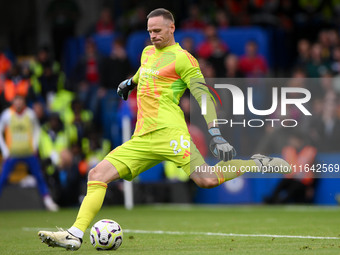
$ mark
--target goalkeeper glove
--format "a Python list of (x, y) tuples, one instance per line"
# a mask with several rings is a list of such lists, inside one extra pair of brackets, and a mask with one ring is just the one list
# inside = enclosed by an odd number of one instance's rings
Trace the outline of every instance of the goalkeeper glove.
[(129, 95), (134, 88), (136, 87), (136, 85), (132, 80), (132, 78), (125, 80), (120, 83), (117, 89), (117, 92), (120, 97), (126, 101), (127, 100)]
[(212, 137), (210, 144), (210, 149), (213, 155), (216, 157), (220, 160), (227, 161), (232, 159), (232, 158), (236, 156), (236, 151), (233, 147), (233, 146), (228, 143), (221, 135), (220, 129), (215, 127), (209, 129), (209, 132)]

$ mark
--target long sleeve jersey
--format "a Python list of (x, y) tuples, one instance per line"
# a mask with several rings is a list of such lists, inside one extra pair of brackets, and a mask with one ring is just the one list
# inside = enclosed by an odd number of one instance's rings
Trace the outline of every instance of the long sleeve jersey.
[[(133, 81), (137, 84), (137, 105), (138, 107), (137, 120), (134, 136), (139, 136), (160, 129), (167, 127), (175, 127), (181, 129), (187, 130), (187, 126), (185, 121), (183, 112), (178, 105), (181, 97), (187, 88), (190, 89), (191, 94), (195, 97), (199, 104), (201, 104), (201, 95), (204, 93), (209, 94), (207, 87), (197, 82), (191, 83), (194, 78), (204, 78), (199, 67), (197, 60), (177, 43), (162, 49), (158, 49), (153, 46), (148, 46), (143, 50), (141, 58), (141, 65), (136, 73), (133, 77)], [(210, 111), (204, 116), (207, 123), (212, 122), (216, 117), (216, 111)], [(207, 106), (210, 109), (215, 109), (211, 98), (207, 96)]]

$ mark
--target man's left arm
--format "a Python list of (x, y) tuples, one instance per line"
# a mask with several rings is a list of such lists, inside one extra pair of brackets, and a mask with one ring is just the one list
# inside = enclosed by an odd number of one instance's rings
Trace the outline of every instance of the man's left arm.
[(41, 130), (40, 125), (36, 116), (34, 112), (32, 111), (30, 111), (30, 116), (33, 128), (32, 141), (32, 145), (34, 152), (34, 153), (38, 152), (39, 141), (40, 137)]
[(218, 125), (214, 125), (214, 120), (217, 119), (216, 109), (212, 99), (208, 88), (205, 84), (204, 78), (199, 67), (198, 61), (194, 57), (188, 53), (181, 55), (181, 59), (178, 61), (176, 61), (176, 70), (177, 72), (190, 90), (191, 93), (195, 98), (200, 106), (202, 108), (202, 95), (206, 95), (206, 108), (209, 109), (204, 116), (205, 120), (207, 124), (209, 133), (211, 136), (210, 149), (214, 156), (221, 160), (226, 161), (231, 160), (236, 154), (235, 150), (222, 136)]

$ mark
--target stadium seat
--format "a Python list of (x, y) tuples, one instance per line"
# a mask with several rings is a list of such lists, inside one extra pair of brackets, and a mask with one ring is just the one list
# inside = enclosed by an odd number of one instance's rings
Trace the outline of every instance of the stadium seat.
[[(246, 42), (250, 40), (255, 40), (259, 45), (259, 53), (263, 55), (267, 60), (269, 64), (271, 63), (268, 36), (264, 30), (256, 27), (251, 27), (247, 28), (239, 28), (219, 29), (218, 32), (219, 36), (227, 43), (231, 52), (239, 56), (244, 54), (244, 50)], [(137, 68), (140, 62), (140, 58), (142, 51), (145, 46), (145, 42), (149, 39), (149, 34), (145, 31), (139, 31), (131, 34), (128, 38), (126, 48), (129, 59), (134, 67)], [(176, 41), (180, 43), (186, 37), (191, 37), (194, 42), (194, 46), (197, 47), (200, 43), (204, 41), (204, 35), (203, 31), (197, 30), (185, 30), (177, 29), (175, 33), (175, 37)]]
[(138, 67), (140, 63), (140, 58), (142, 51), (143, 50), (145, 46), (145, 42), (148, 40), (149, 36), (147, 32), (145, 31), (140, 31), (132, 33), (129, 37), (128, 36), (126, 48), (128, 57), (133, 67), (138, 68)]
[(161, 163), (140, 174), (138, 177), (139, 182), (144, 183), (152, 183), (159, 182), (165, 179), (164, 176), (163, 164)]
[[(340, 194), (340, 183), (339, 172), (333, 172), (331, 173), (320, 173), (318, 177), (316, 189), (315, 194), (315, 198), (314, 203), (321, 205), (336, 205), (340, 202), (338, 201)], [(329, 172), (331, 164), (334, 167), (336, 163), (339, 167), (339, 163), (340, 153), (321, 153), (317, 155), (316, 164), (326, 164)]]
[(194, 46), (195, 48), (201, 43), (204, 41), (204, 34), (199, 30), (176, 30), (175, 34), (175, 38), (176, 42), (180, 43), (181, 44), (184, 38), (188, 37), (192, 38), (193, 42), (194, 42)]
[(99, 53), (100, 53), (105, 56), (109, 56), (111, 52), (112, 48), (112, 42), (117, 38), (117, 34), (116, 34), (112, 33), (114, 34), (102, 35), (96, 34), (92, 36), (93, 39), (97, 47)]
[[(64, 51), (64, 67), (66, 75), (69, 76), (72, 70), (75, 66), (79, 59), (84, 56), (85, 50), (85, 43), (86, 39), (83, 35), (79, 37), (76, 37), (68, 39), (65, 44)], [(108, 35), (100, 35), (94, 34), (92, 37), (97, 47), (99, 53), (105, 56), (110, 55), (112, 48), (112, 43), (119, 35), (115, 33)]]
[(226, 42), (229, 47), (229, 51), (239, 56), (243, 55), (245, 50), (245, 45), (247, 41), (252, 40), (256, 41), (258, 44), (258, 49), (260, 54), (264, 56), (270, 65), (271, 63), (269, 48), (269, 44), (268, 37), (265, 31), (262, 29), (254, 27), (247, 28), (237, 28), (221, 29), (217, 31), (222, 40)]
[(67, 40), (65, 44), (64, 51), (64, 60), (63, 58), (64, 63), (63, 63), (65, 74), (69, 77), (73, 69), (77, 63), (80, 57), (84, 55), (85, 49), (85, 37), (75, 37)]
[[(128, 39), (127, 42), (126, 48), (129, 59), (133, 66), (137, 68), (139, 66), (140, 62), (140, 57), (143, 49), (144, 49), (146, 41), (149, 39), (149, 34), (145, 31), (139, 31), (131, 34)], [(193, 39), (195, 48), (196, 46), (204, 40), (204, 36), (202, 32), (201, 31), (193, 30), (182, 30), (178, 29), (175, 33), (175, 40), (180, 43), (185, 37), (189, 37)]]

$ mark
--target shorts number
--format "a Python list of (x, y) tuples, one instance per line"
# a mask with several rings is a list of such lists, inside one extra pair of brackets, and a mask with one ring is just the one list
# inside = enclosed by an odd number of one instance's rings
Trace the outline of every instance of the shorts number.
[(182, 148), (186, 148), (185, 149), (190, 147), (190, 141), (183, 139), (183, 134), (180, 138), (180, 143)]
[[(173, 150), (174, 154), (178, 154), (181, 150), (181, 148), (178, 148), (178, 144), (177, 140), (171, 140), (170, 143), (170, 147), (173, 147)], [(190, 141), (187, 140), (183, 138), (183, 134), (180, 138), (180, 146), (185, 149), (189, 148), (190, 146)]]

